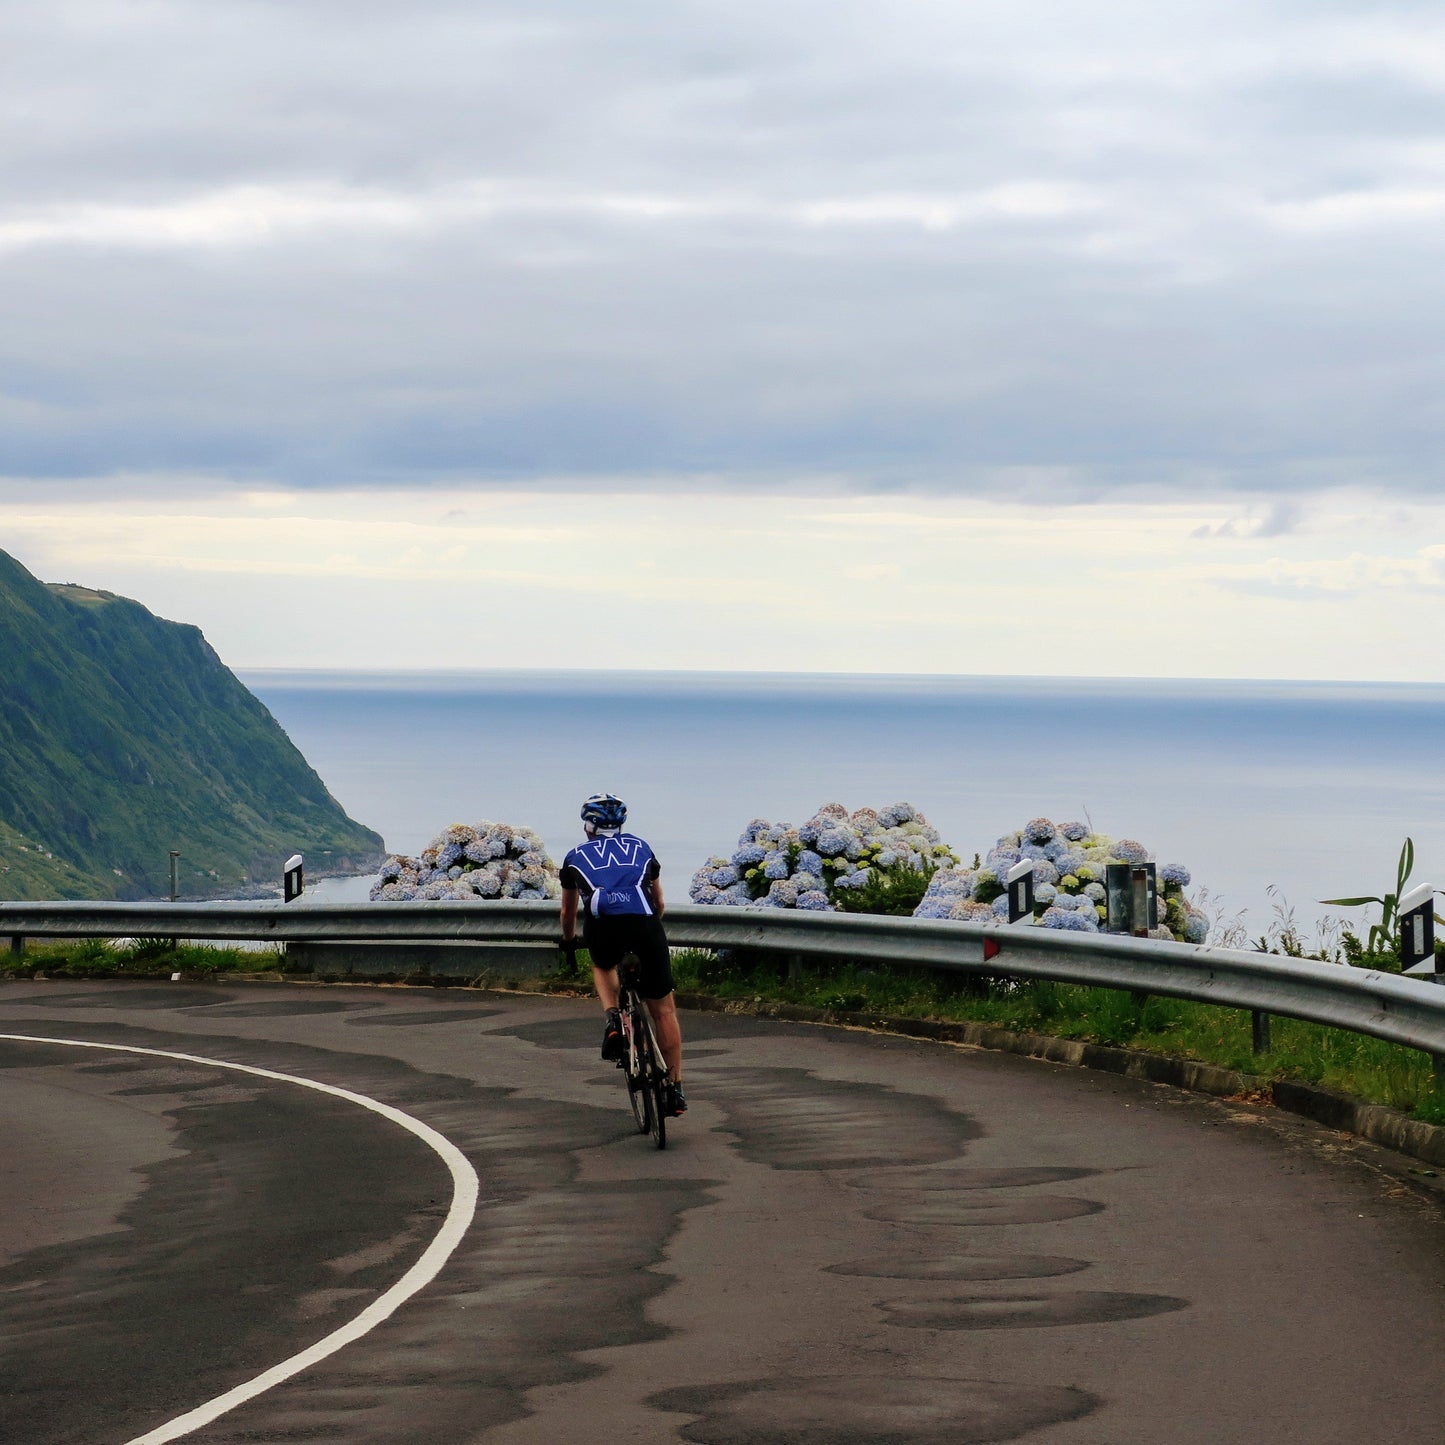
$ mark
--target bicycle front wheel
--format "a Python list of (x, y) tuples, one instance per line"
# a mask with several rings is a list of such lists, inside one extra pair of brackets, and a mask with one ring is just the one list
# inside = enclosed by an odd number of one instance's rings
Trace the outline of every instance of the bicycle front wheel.
[(667, 1089), (665, 1072), (658, 1066), (649, 1082), (648, 1092), (652, 1117), (652, 1133), (658, 1150), (666, 1148)]

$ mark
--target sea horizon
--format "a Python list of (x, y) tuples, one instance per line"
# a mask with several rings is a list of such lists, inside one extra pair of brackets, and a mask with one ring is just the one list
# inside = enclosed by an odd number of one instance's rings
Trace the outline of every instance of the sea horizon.
[(1413, 881), (1445, 881), (1445, 788), (1430, 763), (1445, 747), (1445, 683), (1308, 680), (635, 669), (386, 669), (247, 668), (235, 672), (270, 708), (349, 814), (381, 832), (391, 852), (416, 852), (448, 823), (495, 819), (534, 827), (558, 859), (577, 839), (576, 806), (590, 791), (609, 790), (629, 799), (633, 825), (664, 857), (670, 901), (684, 901), (692, 872), (711, 854), (728, 852), (753, 816), (799, 822), (824, 803), (877, 807), (903, 799), (920, 808), (967, 861), (1031, 817), (1082, 818), (1111, 836), (1137, 838), (1162, 862), (1183, 862), (1223, 927), (1233, 917), (1254, 938), (1293, 906), (1306, 936), (1330, 909), (1318, 900), (1385, 891), (1405, 836), (1414, 837), (1419, 863)]

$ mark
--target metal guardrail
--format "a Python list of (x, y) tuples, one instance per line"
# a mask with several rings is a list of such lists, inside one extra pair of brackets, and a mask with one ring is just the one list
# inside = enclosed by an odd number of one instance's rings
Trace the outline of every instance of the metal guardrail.
[[(787, 954), (845, 956), (857, 961), (899, 964), (947, 972), (1006, 975), (1162, 995), (1313, 1021), (1445, 1056), (1445, 990), (1426, 980), (1294, 958), (1123, 936), (865, 915), (687, 906), (667, 910), (668, 941), (675, 947), (749, 947)], [(0, 937), (179, 937), (210, 940), (399, 943), (504, 943), (554, 941), (560, 936), (556, 905), (539, 903), (280, 904), (94, 903), (0, 903)]]

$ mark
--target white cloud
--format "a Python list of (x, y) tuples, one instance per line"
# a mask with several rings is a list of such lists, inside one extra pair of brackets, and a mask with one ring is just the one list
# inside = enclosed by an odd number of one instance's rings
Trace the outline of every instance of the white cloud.
[[(269, 511), (236, 512), (224, 493), (123, 504), (0, 501), (0, 538), (37, 574), (133, 594), (160, 612), (198, 622), (233, 666), (585, 666), (1192, 676), (1339, 676), (1440, 680), (1445, 660), (1418, 648), (1419, 637), (1445, 624), (1445, 544), (1418, 545), (1421, 532), (1445, 535), (1445, 503), (1395, 516), (1370, 511), (1368, 497), (1341, 494), (1312, 516), (1308, 531), (1217, 539), (1205, 556), (1190, 534), (1236, 515), (1237, 501), (1055, 507), (954, 498), (786, 497), (573, 495), (456, 490), (414, 499), (367, 492), (283, 494)], [(283, 622), (296, 612), (327, 617), (327, 628), (298, 633)], [(1414, 619), (1408, 632), (1399, 625), (1404, 602)]]

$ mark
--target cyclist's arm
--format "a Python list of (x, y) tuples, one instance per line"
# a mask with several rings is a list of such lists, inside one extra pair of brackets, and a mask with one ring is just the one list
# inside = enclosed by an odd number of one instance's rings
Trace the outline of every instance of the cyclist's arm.
[(659, 877), (656, 876), (647, 881), (646, 885), (655, 916), (660, 919), (663, 915), (665, 910), (664, 900)]
[(578, 908), (578, 890), (564, 887), (562, 891), (560, 909), (562, 939), (569, 942), (575, 939)]

